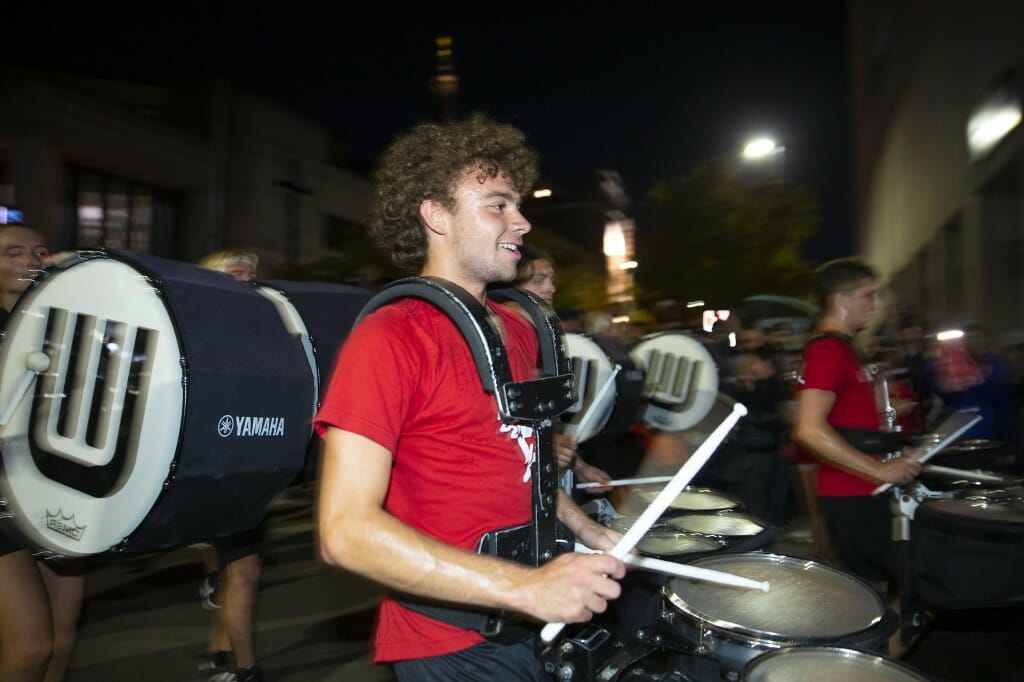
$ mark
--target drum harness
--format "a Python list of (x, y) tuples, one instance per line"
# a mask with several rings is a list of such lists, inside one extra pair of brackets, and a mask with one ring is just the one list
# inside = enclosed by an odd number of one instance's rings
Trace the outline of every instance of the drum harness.
[[(532, 523), (486, 532), (478, 541), (476, 552), (539, 567), (559, 553), (572, 550), (572, 535), (556, 519), (558, 471), (553, 452), (552, 421), (575, 402), (574, 378), (564, 349), (560, 324), (551, 308), (531, 293), (513, 288), (490, 291), (489, 296), (495, 301), (511, 300), (527, 311), (537, 330), (541, 360), (541, 378), (514, 383), (505, 348), (499, 334), (489, 319), (486, 307), (462, 288), (449, 281), (434, 277), (412, 277), (395, 281), (370, 300), (360, 314), (356, 324), (372, 312), (399, 299), (416, 298), (432, 304), (451, 319), (470, 348), (484, 391), (494, 395), (500, 420), (507, 424), (528, 424), (534, 428), (536, 453), (531, 465)], [(534, 632), (516, 624), (503, 612), (493, 613), (404, 593), (395, 593), (398, 603), (408, 609), (446, 623), (477, 632), (494, 641), (514, 643), (527, 640)]]

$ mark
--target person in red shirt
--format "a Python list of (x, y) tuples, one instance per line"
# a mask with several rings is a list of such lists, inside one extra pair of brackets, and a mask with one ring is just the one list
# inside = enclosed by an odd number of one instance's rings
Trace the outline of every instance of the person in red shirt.
[(811, 340), (805, 350), (794, 437), (799, 444), (818, 457), (817, 494), (832, 531), (832, 539), (844, 568), (866, 580), (882, 582), (896, 578), (895, 554), (891, 534), (890, 499), (888, 495), (872, 496), (871, 491), (881, 483), (907, 483), (920, 472), (920, 464), (907, 456), (883, 462), (880, 453), (865, 453), (853, 446), (837, 429), (879, 431), (880, 411), (876, 404), (872, 374), (852, 345), (852, 336), (870, 322), (876, 310), (878, 293), (875, 273), (871, 267), (855, 259), (842, 259), (825, 264), (818, 272), (819, 294), (824, 312), (817, 328), (818, 337)]
[[(423, 300), (401, 299), (370, 314), (354, 330), (340, 352), (316, 425), (325, 441), (318, 506), (318, 550), (325, 561), (376, 580), (393, 591), (488, 612), (512, 612), (540, 622), (585, 622), (619, 596), (625, 564), (608, 555), (561, 554), (537, 568), (474, 552), (482, 533), (531, 522), (530, 465), (538, 453), (532, 427), (500, 421), (494, 398), (483, 391), (470, 350), (450, 318)], [(535, 159), (517, 129), (474, 116), (465, 121), (420, 125), (388, 147), (377, 170), (371, 224), (373, 237), (399, 266), (454, 283), (484, 304), (503, 342), (515, 382), (534, 377), (538, 354), (538, 338), (531, 323), (505, 306), (486, 301), (487, 284), (514, 280), (529, 223), (519, 211), (520, 199), (536, 179)], [(398, 680), (548, 680), (530, 642), (504, 643), (412, 610), (389, 594), (381, 604), (374, 639), (377, 662), (393, 662)], [(585, 546), (609, 551), (621, 536), (589, 519), (560, 491), (556, 515)]]

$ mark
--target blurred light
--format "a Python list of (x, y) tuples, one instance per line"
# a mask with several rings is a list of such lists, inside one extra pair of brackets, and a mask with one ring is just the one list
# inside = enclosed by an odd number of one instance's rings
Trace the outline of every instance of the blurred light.
[(988, 154), (1006, 135), (1020, 124), (1022, 116), (1020, 97), (1003, 88), (990, 94), (972, 111), (967, 123), (967, 141), (972, 160), (977, 160)]
[(630, 322), (630, 317), (627, 315), (622, 315), (618, 316), (614, 316), (611, 320), (613, 324), (624, 324)]
[(79, 219), (82, 221), (101, 221), (103, 218), (103, 210), (101, 206), (85, 205), (79, 206)]
[(603, 251), (606, 256), (626, 256), (626, 248), (625, 237), (621, 223), (616, 221), (606, 223), (604, 232), (603, 243)]
[(634, 259), (629, 261), (625, 261), (618, 265), (619, 269), (625, 270), (634, 269), (638, 267), (638, 263)]
[(964, 336), (964, 332), (958, 329), (942, 330), (936, 334), (937, 341), (948, 341), (962, 338)]
[(729, 319), (731, 312), (730, 310), (718, 310), (717, 315), (719, 320), (726, 321)]
[(730, 332), (728, 335), (728, 340), (730, 348), (735, 348), (737, 344), (737, 336), (735, 332)]
[(777, 146), (774, 140), (768, 137), (759, 137), (750, 141), (744, 148), (742, 153), (745, 158), (756, 160), (766, 157), (784, 150), (784, 148)]
[(544, 198), (552, 196), (552, 190), (544, 188), (546, 189), (538, 189), (533, 192), (533, 198)]
[(702, 316), (702, 327), (703, 331), (710, 333), (712, 330), (717, 318), (715, 311), (709, 310), (704, 310)]
[(685, 307), (689, 309), (692, 308), (703, 307), (706, 303), (702, 300), (695, 300), (687, 303)]

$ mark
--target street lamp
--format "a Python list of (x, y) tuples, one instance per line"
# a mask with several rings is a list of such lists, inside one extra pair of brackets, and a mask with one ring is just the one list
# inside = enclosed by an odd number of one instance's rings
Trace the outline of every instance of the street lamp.
[(785, 148), (776, 144), (775, 140), (769, 137), (763, 136), (751, 139), (744, 148), (742, 153), (744, 158), (754, 161), (766, 158), (776, 154), (784, 153)]

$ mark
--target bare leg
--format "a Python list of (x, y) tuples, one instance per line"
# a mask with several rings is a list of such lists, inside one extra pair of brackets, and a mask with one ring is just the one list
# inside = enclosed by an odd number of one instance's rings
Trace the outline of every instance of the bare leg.
[(52, 632), (53, 628), (46, 589), (31, 553), (26, 549), (0, 556), (0, 638), (0, 680), (7, 682), (37, 682), (42, 679), (53, 649)]
[(60, 682), (64, 677), (76, 641), (77, 625), (84, 593), (84, 577), (79, 574), (62, 574), (44, 562), (37, 562), (38, 569), (48, 593), (53, 626), (53, 649), (51, 658), (43, 682)]
[(253, 640), (253, 615), (255, 598), (260, 578), (261, 564), (259, 555), (253, 554), (231, 562), (224, 569), (224, 594), (222, 607), (218, 612), (218, 616), (230, 642), (237, 668), (252, 668), (256, 663)]

